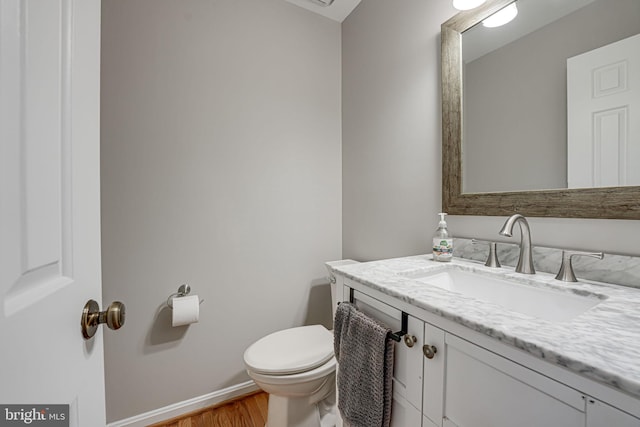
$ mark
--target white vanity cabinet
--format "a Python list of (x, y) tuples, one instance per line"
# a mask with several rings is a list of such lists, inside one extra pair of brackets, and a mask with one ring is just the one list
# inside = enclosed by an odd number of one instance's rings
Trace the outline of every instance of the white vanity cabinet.
[(446, 351), (445, 342), (445, 332), (441, 329), (425, 322), (424, 329), (424, 345), (422, 350), (423, 356), (423, 374), (424, 378), (423, 387), (423, 427), (441, 426), (443, 418), (444, 381)]
[(640, 419), (634, 417), (611, 406), (590, 397), (587, 397), (587, 420), (586, 427), (640, 427)]
[(390, 426), (393, 427), (408, 427), (413, 426), (420, 427), (422, 415), (419, 409), (410, 404), (404, 397), (394, 391), (392, 407), (392, 416)]
[(420, 426), (422, 417), (422, 389), (423, 385), (422, 358), (422, 349), (424, 322), (409, 315), (407, 333), (395, 347), (394, 364), (393, 401), (391, 427)]
[[(350, 300), (350, 288), (354, 288), (354, 303), (364, 312), (399, 330), (402, 310), (409, 310), (407, 339), (397, 343), (395, 355), (392, 427), (542, 427), (555, 426), (570, 427), (640, 427), (640, 419), (626, 413), (607, 403), (594, 399), (575, 385), (569, 387), (553, 374), (556, 367), (538, 359), (525, 358), (515, 350), (460, 326), (443, 320), (433, 314), (411, 309), (406, 303), (338, 275), (338, 285), (344, 285), (343, 301)], [(581, 378), (579, 384), (589, 384), (589, 380)]]
[[(422, 417), (422, 389), (423, 385), (422, 366), (422, 346), (424, 322), (408, 315), (407, 322), (407, 334), (395, 347), (394, 360), (392, 418), (391, 427), (397, 427), (420, 426)], [(402, 311), (357, 291), (353, 294), (353, 302), (358, 308), (369, 316), (383, 322), (395, 331), (400, 331)], [(350, 299), (349, 287), (345, 287), (345, 302)]]
[[(442, 426), (447, 427), (537, 427), (548, 426), (581, 427), (585, 425), (585, 399), (581, 393), (518, 364), (449, 333), (445, 333), (445, 346), (435, 356), (443, 359), (438, 363), (444, 366), (444, 371), (439, 374), (444, 376), (442, 416)], [(425, 383), (425, 404), (427, 404), (429, 385)], [(425, 367), (432, 361), (426, 361)]]

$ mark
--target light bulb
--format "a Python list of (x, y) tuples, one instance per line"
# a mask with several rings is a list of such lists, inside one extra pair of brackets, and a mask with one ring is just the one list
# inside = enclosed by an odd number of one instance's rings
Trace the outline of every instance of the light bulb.
[(491, 28), (496, 27), (502, 26), (511, 21), (518, 15), (518, 10), (515, 1), (489, 17), (483, 21), (483, 26)]
[(483, 4), (487, 0), (453, 0), (453, 7), (459, 10), (469, 10), (477, 7)]

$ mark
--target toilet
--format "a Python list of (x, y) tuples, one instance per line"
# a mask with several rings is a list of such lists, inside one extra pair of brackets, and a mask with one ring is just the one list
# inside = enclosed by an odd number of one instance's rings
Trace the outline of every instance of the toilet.
[[(268, 411), (266, 427), (335, 427), (337, 418), (335, 386), (336, 362), (333, 346), (333, 332), (320, 325), (310, 325), (277, 331), (260, 339), (247, 348), (244, 354), (244, 362), (248, 374), (260, 388), (269, 394)], [(335, 301), (334, 284), (331, 291)]]

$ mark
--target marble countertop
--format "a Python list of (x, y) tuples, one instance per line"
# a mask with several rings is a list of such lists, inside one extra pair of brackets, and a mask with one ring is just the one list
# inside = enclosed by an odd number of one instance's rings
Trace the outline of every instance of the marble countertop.
[[(377, 290), (525, 351), (535, 356), (640, 398), (640, 293), (640, 289), (588, 281), (568, 283), (555, 280), (553, 275), (546, 273), (527, 275), (515, 273), (513, 268), (505, 267), (498, 269), (486, 267), (481, 263), (455, 258), (449, 263), (433, 262), (431, 254), (361, 263), (351, 263), (343, 261), (326, 263), (330, 270)], [(569, 321), (551, 322), (506, 309), (498, 305), (445, 290), (408, 277), (411, 272), (444, 270), (456, 268), (510, 280), (529, 285), (582, 295), (594, 294), (603, 301)]]

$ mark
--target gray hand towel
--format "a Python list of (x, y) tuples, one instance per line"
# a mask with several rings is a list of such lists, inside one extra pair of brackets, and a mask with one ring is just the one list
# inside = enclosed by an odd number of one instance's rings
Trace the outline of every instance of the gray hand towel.
[(392, 330), (361, 312), (352, 304), (344, 302), (337, 307), (334, 329), (334, 350), (339, 366), (337, 381), (339, 394), (338, 407), (346, 425), (352, 427), (389, 427), (391, 418), (393, 361), (395, 342), (387, 336)]

